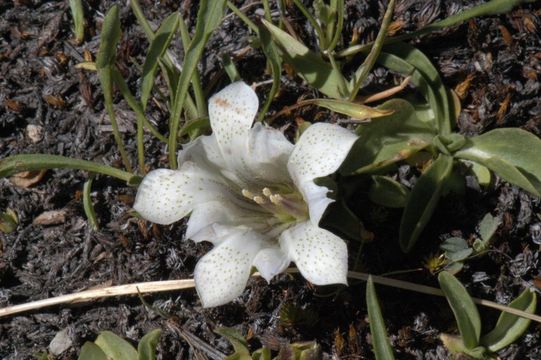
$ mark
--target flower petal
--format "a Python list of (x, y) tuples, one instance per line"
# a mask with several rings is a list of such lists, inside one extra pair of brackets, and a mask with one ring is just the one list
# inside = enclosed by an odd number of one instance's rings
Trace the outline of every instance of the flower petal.
[(248, 280), (254, 258), (261, 248), (263, 243), (261, 236), (255, 232), (247, 230), (242, 233), (233, 234), (200, 259), (196, 266), (194, 273), (194, 277), (196, 288), (201, 300), (203, 307), (212, 307), (221, 305), (231, 301), (242, 294)]
[(314, 179), (332, 174), (338, 169), (345, 159), (358, 137), (352, 132), (337, 125), (325, 123), (316, 123), (308, 128), (303, 134), (295, 146), (288, 163), (288, 169), (295, 184), (302, 194), (308, 206), (310, 215), (310, 219), (313, 224), (317, 226), (326, 208), (333, 200), (327, 198), (328, 189), (323, 186), (319, 186), (314, 183)]
[(345, 159), (351, 148), (358, 137), (350, 131), (337, 125), (325, 123), (316, 123), (308, 128), (302, 135), (295, 146), (288, 163), (288, 169), (296, 183), (301, 183), (305, 181), (329, 175), (335, 172), (340, 166)]
[(244, 149), (249, 132), (258, 109), (259, 103), (257, 96), (250, 86), (242, 82), (235, 82), (211, 97), (209, 101), (209, 116), (212, 129), (225, 160), (228, 161), (236, 161), (235, 157), (232, 157), (236, 149)]
[(221, 242), (224, 236), (229, 233), (222, 228), (246, 224), (251, 225), (250, 220), (253, 216), (253, 213), (238, 206), (233, 202), (229, 201), (225, 202), (221, 201), (213, 201), (195, 205), (191, 214), (187, 226), (185, 237), (197, 242), (202, 241), (209, 241), (216, 245)]
[(159, 169), (149, 172), (139, 186), (133, 208), (144, 218), (155, 223), (166, 225), (179, 220), (189, 214), (195, 205), (209, 201), (220, 200), (224, 201), (231, 199), (231, 189), (214, 175), (191, 162), (185, 162), (179, 170)]
[(340, 283), (347, 284), (347, 247), (344, 241), (340, 238), (328, 231), (315, 226), (309, 222), (305, 222), (297, 225), (284, 231), (280, 237), (280, 244), (283, 251), (296, 265), (303, 276), (309, 281), (317, 285), (324, 285)]
[(182, 164), (185, 162), (190, 161), (198, 164), (199, 165), (205, 164), (208, 166), (216, 167), (223, 166), (224, 160), (216, 139), (215, 134), (207, 136), (199, 136), (194, 140), (184, 145), (182, 150), (178, 154), (178, 164)]
[(248, 145), (246, 149), (239, 149), (238, 155), (242, 160), (243, 169), (240, 170), (248, 176), (250, 181), (257, 184), (264, 183), (268, 184), (273, 183), (289, 183), (291, 179), (287, 169), (288, 160), (294, 148), (293, 144), (286, 138), (282, 132), (276, 129), (257, 123), (250, 131), (248, 141)]
[(268, 282), (276, 275), (286, 270), (291, 261), (279, 248), (266, 248), (259, 251), (256, 256), (253, 262), (253, 266), (255, 266), (263, 278)]

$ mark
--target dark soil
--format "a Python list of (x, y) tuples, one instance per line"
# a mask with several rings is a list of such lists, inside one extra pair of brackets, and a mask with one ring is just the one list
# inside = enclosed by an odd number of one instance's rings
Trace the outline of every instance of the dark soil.
[[(325, 357), (372, 359), (364, 299), (364, 283), (351, 282), (348, 288), (315, 288), (299, 277), (280, 275), (269, 285), (261, 279), (252, 279), (242, 297), (227, 305), (213, 309), (202, 309), (194, 291), (146, 295), (147, 308), (138, 297), (121, 297), (73, 306), (48, 308), (0, 320), (0, 359), (31, 359), (36, 353), (47, 352), (49, 344), (58, 332), (66, 329), (72, 346), (56, 358), (75, 359), (83, 342), (94, 339), (99, 331), (110, 330), (135, 342), (153, 328), (162, 328), (158, 359), (217, 358), (232, 352), (228, 342), (212, 331), (219, 326), (233, 326), (249, 336), (254, 350), (263, 343), (274, 349), (287, 342), (317, 340)], [(197, 261), (210, 247), (183, 240), (183, 222), (163, 228), (137, 219), (130, 212), (136, 189), (101, 175), (93, 184), (93, 199), (99, 217), (100, 231), (92, 231), (84, 215), (80, 191), (89, 175), (81, 171), (51, 170), (32, 187), (17, 187), (7, 179), (0, 179), (0, 210), (13, 209), (20, 219), (17, 230), (9, 234), (0, 233), (0, 308), (100, 286), (190, 277)], [(76, 46), (72, 40), (72, 24), (67, 1), (0, 0), (0, 159), (18, 153), (50, 153), (91, 160), (122, 167), (105, 112), (96, 73), (74, 68), (88, 52), (95, 59), (99, 43), (98, 36), (104, 13), (115, 1), (84, 0), (87, 25), (85, 42)], [(378, 274), (422, 267), (424, 259), (435, 253), (442, 240), (452, 235), (471, 239), (482, 216), (489, 212), (504, 219), (490, 253), (467, 264), (459, 276), (472, 295), (507, 304), (525, 285), (540, 283), (541, 201), (499, 180), (494, 186), (482, 190), (472, 184), (463, 196), (451, 196), (441, 202), (414, 255), (404, 256), (396, 242), (400, 212), (377, 207), (359, 196), (365, 227), (374, 234), (374, 240), (364, 247), (357, 270)], [(477, 134), (498, 127), (520, 127), (541, 136), (541, 53), (539, 4), (530, 4), (505, 15), (472, 20), (462, 25), (414, 42), (435, 63), (448, 87), (458, 89), (463, 96), (458, 127), (463, 134)], [(378, 292), (397, 359), (446, 359), (450, 357), (438, 339), (440, 332), (455, 332), (453, 316), (444, 299), (378, 286)], [(269, 80), (262, 52), (250, 48), (250, 33), (237, 17), (230, 15), (210, 41), (201, 69), (209, 95), (227, 83), (220, 57), (229, 53), (246, 82)], [(411, 31), (480, 1), (446, 0), (436, 1), (398, 0), (395, 18), (403, 22), (401, 31)], [(123, 34), (117, 65), (134, 89), (140, 72), (134, 62), (141, 63), (148, 45), (125, 1), (117, 1), (121, 8)], [(356, 31), (361, 43), (375, 39), (386, 1), (348, 1), (343, 40), (348, 41)], [(499, 354), (502, 359), (541, 359), (541, 328), (533, 324), (526, 335)], [(270, 111), (274, 112), (313, 92), (297, 78), (282, 76), (282, 90)], [(135, 117), (118, 94), (116, 108), (129, 153), (135, 161)], [(140, 0), (148, 18), (156, 25), (179, 6), (179, 2)], [(165, 147), (150, 136), (146, 137), (146, 161), (150, 168), (166, 167)], [(400, 78), (378, 67), (370, 77), (369, 89), (376, 90), (393, 86)], [(332, 121), (327, 113), (304, 108), (280, 120), (280, 124), (294, 123), (294, 119)], [(299, 13), (289, 8), (288, 19), (307, 43), (315, 46), (314, 35)], [(435, 277), (425, 270), (397, 276), (407, 280), (435, 286)], [(167, 114), (154, 104), (147, 114), (164, 134), (167, 130)], [(56, 209), (64, 215), (48, 226), (34, 223), (39, 214)], [(180, 6), (193, 29), (197, 2), (186, 0)], [(494, 325), (498, 313), (482, 308), (485, 331)], [(29, 137), (30, 124), (43, 129), (42, 139), (36, 142)], [(416, 180), (410, 168), (401, 168), (400, 177), (403, 183)], [(353, 267), (358, 244), (349, 243)], [(256, 17), (257, 5), (247, 8), (247, 15)], [(262, 100), (269, 89), (263, 85), (257, 90)], [(354, 69), (363, 59), (353, 59)]]

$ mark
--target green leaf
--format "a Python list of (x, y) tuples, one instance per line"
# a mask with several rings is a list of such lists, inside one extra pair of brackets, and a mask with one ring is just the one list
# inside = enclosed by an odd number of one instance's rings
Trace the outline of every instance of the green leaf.
[(328, 63), (323, 60), (319, 55), (309, 50), (306, 46), (295, 39), (289, 34), (266, 20), (262, 20), (263, 24), (267, 28), (278, 45), (286, 62), (290, 64), (300, 76), (312, 86), (331, 98), (337, 99), (346, 98), (349, 94), (344, 76), (337, 70)]
[(434, 113), (434, 115), (439, 134), (443, 135), (447, 135), (451, 133), (451, 129), (456, 117), (454, 113), (454, 106), (451, 105), (451, 96), (449, 90), (444, 86), (437, 70), (426, 56), (419, 50), (408, 44), (402, 43), (398, 43), (390, 45), (386, 45), (382, 54), (378, 60), (385, 66), (404, 75), (411, 75), (411, 81), (425, 97)]
[(541, 140), (533, 134), (521, 129), (515, 128), (509, 128), (505, 129), (495, 129), (479, 136), (470, 138), (463, 149), (455, 153), (455, 156), (459, 158), (473, 161), (485, 166), (496, 173), (500, 177), (509, 182), (516, 185), (537, 196), (541, 196), (541, 166), (539, 166), (539, 154), (541, 154)]
[(82, 3), (82, 0), (69, 0), (69, 4), (73, 19), (74, 25), (74, 30), (75, 40), (78, 45), (83, 41), (84, 37), (85, 23), (84, 15), (84, 11)]
[(394, 359), (393, 351), (388, 337), (375, 288), (371, 275), (369, 276), (366, 287), (366, 300), (371, 334), (373, 341), (373, 350), (377, 360), (390, 360)]
[(245, 339), (236, 329), (232, 328), (225, 327), (221, 327), (213, 330), (218, 334), (226, 338), (232, 345), (235, 351), (235, 353), (231, 356), (238, 356), (238, 359), (251, 359), (249, 350), (248, 349), (248, 345)]
[(407, 198), (409, 194), (409, 190), (400, 183), (389, 177), (376, 175), (371, 177), (374, 181), (369, 190), (368, 197), (369, 195), (370, 200), (377, 204), (388, 207), (395, 208), (401, 208), (405, 206)]
[[(259, 38), (261, 42), (261, 47), (269, 64), (272, 75), (272, 85), (265, 102), (261, 108), (257, 119), (261, 121), (264, 117), (280, 88), (281, 80), (281, 71), (282, 59), (276, 46), (272, 39), (270, 32), (263, 26), (259, 26), (258, 31)], [(265, 5), (265, 12), (270, 19), (270, 10)], [(268, 4), (265, 1), (264, 4)]]
[[(522, 336), (529, 326), (531, 320), (515, 315), (506, 312), (502, 312), (493, 330), (481, 338), (481, 344), (485, 346), (492, 352), (496, 352), (508, 346)], [(529, 289), (525, 289), (519, 297), (518, 297), (509, 304), (509, 307), (527, 312), (531, 314), (535, 313), (537, 302), (537, 297), (535, 292)]]
[(148, 51), (143, 67), (141, 89), (141, 102), (144, 109), (146, 108), (148, 100), (150, 96), (159, 62), (165, 53), (171, 41), (179, 26), (179, 17), (178, 13), (173, 13), (164, 20), (156, 32), (154, 38), (151, 42)]
[(83, 190), (83, 205), (84, 211), (91, 228), (97, 231), (99, 228), (97, 219), (91, 197), (91, 192), (93, 177), (91, 177), (84, 183)]
[(357, 128), (357, 133), (363, 141), (357, 141), (341, 167), (340, 172), (346, 175), (353, 173), (359, 174), (373, 172), (383, 169), (394, 163), (405, 159), (429, 145), (436, 132), (430, 124), (420, 119), (417, 111), (411, 103), (402, 99), (391, 99), (377, 108), (383, 111), (393, 111), (391, 114), (366, 124), (360, 124)]
[(71, 158), (57, 155), (37, 154), (23, 154), (19, 155), (14, 155), (0, 160), (0, 178), (10, 176), (25, 171), (32, 171), (45, 169), (62, 168), (68, 168), (88, 171), (115, 177), (128, 183), (137, 183), (138, 177), (133, 174), (107, 165), (101, 164), (91, 161)]
[(99, 335), (95, 341), (95, 344), (99, 346), (107, 356), (113, 360), (138, 360), (138, 356), (137, 352), (133, 346), (125, 340), (120, 337), (109, 331), (102, 331)]
[(380, 29), (369, 53), (362, 64), (356, 71), (351, 81), (351, 90), (349, 99), (352, 100), (357, 96), (358, 91), (376, 62), (382, 49), (387, 33), (388, 28), (391, 23), (393, 13), (395, 4), (395, 0), (389, 0)]
[(0, 212), (0, 232), (7, 233), (5, 234), (15, 231), (18, 225), (19, 220), (17, 215), (14, 210), (13, 210), (9, 208), (4, 212)]
[(482, 240), (489, 241), (494, 235), (498, 228), (501, 223), (500, 219), (491, 215), (489, 212), (483, 218), (479, 224), (479, 234)]
[(337, 99), (327, 99), (319, 98), (317, 99), (302, 100), (299, 104), (313, 104), (317, 106), (326, 108), (330, 110), (350, 117), (356, 120), (360, 120), (384, 117), (393, 113), (393, 110), (374, 108), (347, 100)]
[(445, 255), (449, 260), (454, 261), (461, 261), (467, 258), (473, 251), (473, 249), (469, 247), (465, 239), (457, 237), (451, 237), (443, 242), (440, 246), (441, 249), (445, 251)]
[(471, 171), (476, 177), (479, 184), (479, 185), (487, 187), (491, 183), (492, 177), (490, 170), (486, 167), (478, 163), (469, 161), (464, 161), (466, 162), (470, 164), (471, 164)]
[(252, 355), (252, 360), (271, 360), (272, 358), (270, 349), (263, 347), (263, 348), (256, 350)]
[(158, 344), (161, 333), (161, 329), (155, 329), (145, 335), (140, 341), (138, 345), (138, 360), (156, 360), (156, 348)]
[(183, 65), (183, 69), (177, 83), (175, 96), (171, 111), (170, 121), (169, 148), (169, 161), (171, 169), (177, 169), (177, 137), (181, 115), (185, 100), (188, 94), (189, 86), (198, 63), (203, 53), (205, 45), (212, 32), (218, 27), (222, 20), (226, 2), (225, 0), (201, 0), (199, 3), (199, 8), (197, 16), (195, 33), (187, 50)]
[(104, 19), (100, 35), (100, 45), (96, 60), (96, 66), (98, 70), (113, 65), (116, 57), (116, 50), (121, 34), (119, 10), (118, 6), (114, 4), (107, 13)]
[(412, 190), (409, 197), (401, 220), (399, 240), (401, 248), (405, 252), (409, 252), (416, 242), (421, 233), (431, 217), (440, 198), (446, 180), (451, 174), (453, 163), (453, 158), (443, 154), (441, 154), (419, 178)]
[(91, 342), (85, 342), (85, 343), (81, 349), (80, 356), (79, 354), (78, 360), (108, 360), (108, 359), (107, 355), (103, 352), (101, 348), (95, 344)]
[(467, 349), (474, 349), (479, 345), (479, 341), (481, 330), (481, 322), (477, 308), (472, 299), (464, 287), (454, 276), (444, 270), (439, 274), (438, 279), (441, 288), (444, 293), (453, 312), (464, 344)]

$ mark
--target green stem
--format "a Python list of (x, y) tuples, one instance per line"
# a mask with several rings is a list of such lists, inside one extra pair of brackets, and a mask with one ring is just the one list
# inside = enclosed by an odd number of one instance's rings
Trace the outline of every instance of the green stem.
[(113, 131), (113, 135), (118, 147), (123, 163), (125, 167), (128, 172), (133, 172), (133, 170), (127, 153), (125, 149), (122, 137), (119, 130), (113, 105), (112, 84), (112, 67), (113, 66), (109, 65), (104, 68), (98, 69), (98, 73), (102, 87), (104, 98), (104, 102), (106, 110), (109, 116)]
[(372, 69), (381, 52), (385, 39), (387, 31), (392, 19), (392, 13), (393, 15), (395, 0), (390, 0), (387, 8), (378, 34), (370, 52), (361, 66), (356, 72), (353, 79), (353, 86), (350, 93), (349, 100), (352, 101), (356, 98), (358, 92), (362, 84)]
[[(200, 75), (198, 69), (196, 68), (191, 79), (192, 87), (194, 94), (199, 118), (208, 116), (207, 110), (206, 99), (202, 88)], [(187, 27), (183, 17), (180, 15), (179, 28), (182, 42), (185, 54), (187, 52), (189, 45), (191, 41)]]
[(97, 163), (92, 161), (71, 158), (58, 155), (36, 154), (21, 154), (11, 156), (4, 159), (0, 160), (0, 178), (26, 171), (32, 171), (57, 168), (64, 168), (82, 170), (114, 177), (124, 181), (130, 185), (137, 184), (141, 178), (129, 172), (106, 165)]
[(320, 42), (319, 46), (322, 51), (327, 49), (327, 40), (322, 28), (321, 28), (316, 19), (312, 15), (304, 6), (299, 0), (293, 0), (294, 3), (297, 7), (303, 14), (310, 23), (316, 32), (320, 41)]
[(258, 29), (257, 25), (253, 22), (238, 8), (230, 1), (227, 1), (226, 5), (227, 5), (229, 9), (239, 17), (250, 29), (256, 33), (258, 33)]
[(138, 122), (140, 117), (144, 124), (153, 135), (161, 141), (167, 143), (167, 138), (158, 131), (149, 121), (144, 114), (144, 111), (140, 102), (135, 99), (135, 98), (127, 86), (126, 82), (117, 69), (113, 69), (113, 79), (119, 88), (129, 106), (135, 112)]

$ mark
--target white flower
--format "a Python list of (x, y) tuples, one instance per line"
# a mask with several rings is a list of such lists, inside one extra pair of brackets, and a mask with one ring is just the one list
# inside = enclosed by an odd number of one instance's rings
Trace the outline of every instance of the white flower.
[(292, 260), (306, 279), (317, 285), (347, 283), (347, 247), (343, 240), (318, 225), (327, 206), (333, 201), (327, 197), (328, 188), (314, 184), (314, 179), (334, 173), (342, 163), (357, 138), (353, 133), (336, 125), (321, 123), (314, 124), (305, 131), (294, 147), (279, 130), (258, 124), (251, 127), (258, 108), (258, 99), (254, 91), (242, 81), (228, 86), (210, 99), (209, 114), (213, 135), (200, 137), (186, 146), (179, 154), (179, 170), (157, 169), (146, 175), (138, 190), (134, 207), (142, 217), (158, 224), (170, 224), (190, 214), (185, 237), (197, 241), (210, 241), (216, 246), (197, 263), (194, 273), (196, 288), (204, 307), (216, 306), (229, 302), (241, 294), (246, 285), (253, 265), (267, 281), (285, 270)]

